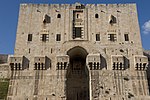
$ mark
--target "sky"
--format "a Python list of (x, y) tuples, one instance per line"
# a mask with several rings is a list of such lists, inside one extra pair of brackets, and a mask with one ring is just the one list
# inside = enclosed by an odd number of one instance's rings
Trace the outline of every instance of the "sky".
[(14, 50), (15, 44), (16, 34), (18, 19), (19, 9), (19, 5), (22, 3), (38, 3), (55, 4), (63, 4), (67, 3), (68, 4), (72, 4), (76, 2), (79, 2), (85, 4), (91, 3), (94, 4), (105, 4), (122, 3), (136, 3), (137, 5), (138, 15), (140, 30), (142, 42), (142, 45), (145, 50), (150, 50), (150, 8), (149, 3), (150, 5), (150, 0), (0, 0), (0, 54), (14, 54)]

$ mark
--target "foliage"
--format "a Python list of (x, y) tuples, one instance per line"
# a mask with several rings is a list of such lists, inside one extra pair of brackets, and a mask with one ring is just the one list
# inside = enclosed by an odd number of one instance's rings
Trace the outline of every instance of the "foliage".
[(9, 79), (0, 79), (0, 99), (2, 99), (6, 100), (8, 90), (9, 84)]

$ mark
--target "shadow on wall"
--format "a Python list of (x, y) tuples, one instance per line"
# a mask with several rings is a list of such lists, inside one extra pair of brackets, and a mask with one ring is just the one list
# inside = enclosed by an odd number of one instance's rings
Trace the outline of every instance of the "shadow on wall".
[(51, 59), (46, 56), (46, 62), (45, 63), (46, 67), (45, 65), (46, 69), (46, 70), (50, 68), (51, 70)]
[(100, 67), (101, 65), (101, 69), (106, 68), (107, 70), (107, 63), (105, 58), (101, 55), (100, 56), (101, 62)]
[(23, 66), (22, 64), (23, 70), (25, 69), (29, 69), (29, 59), (25, 57), (23, 57), (24, 61), (23, 59)]
[[(147, 75), (148, 82), (149, 90), (150, 93), (150, 52), (145, 52), (144, 50), (143, 54), (148, 57), (148, 67), (146, 71)], [(149, 93), (149, 95), (150, 95), (150, 94)]]

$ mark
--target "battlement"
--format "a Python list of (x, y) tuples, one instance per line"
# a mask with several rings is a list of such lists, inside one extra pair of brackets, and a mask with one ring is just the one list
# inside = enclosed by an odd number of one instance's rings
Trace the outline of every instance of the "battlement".
[(28, 3), (30, 4), (24, 3), (19, 5), (21, 6), (19, 7), (25, 7), (29, 6), (30, 8), (30, 6), (37, 7), (41, 7), (39, 6), (43, 7), (56, 8), (61, 9), (59, 8), (69, 9), (67, 8), (71, 9), (76, 7), (77, 6), (84, 6), (84, 8), (90, 8), (105, 7), (113, 7), (111, 8), (115, 7), (113, 8), (123, 7), (127, 7), (131, 6), (136, 7), (136, 4), (134, 3), (120, 4), (83, 4), (79, 3), (71, 4), (36, 4)]

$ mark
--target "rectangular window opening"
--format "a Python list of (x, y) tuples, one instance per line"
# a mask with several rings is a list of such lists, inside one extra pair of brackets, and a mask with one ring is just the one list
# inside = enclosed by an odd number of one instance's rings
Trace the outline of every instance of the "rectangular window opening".
[(45, 42), (49, 40), (49, 34), (42, 34), (42, 38), (41, 36), (43, 42)]
[(73, 32), (73, 38), (81, 38), (82, 35), (81, 34), (82, 32), (81, 27), (74, 27)]
[(108, 37), (110, 41), (114, 41), (113, 42), (117, 40), (116, 35), (117, 34), (107, 34), (110, 36)]
[(28, 41), (32, 41), (32, 34), (28, 34)]
[(96, 41), (100, 41), (100, 34), (96, 34)]
[(129, 37), (128, 34), (124, 34), (125, 41), (129, 41)]
[(56, 41), (61, 41), (61, 34), (57, 34), (56, 37)]

